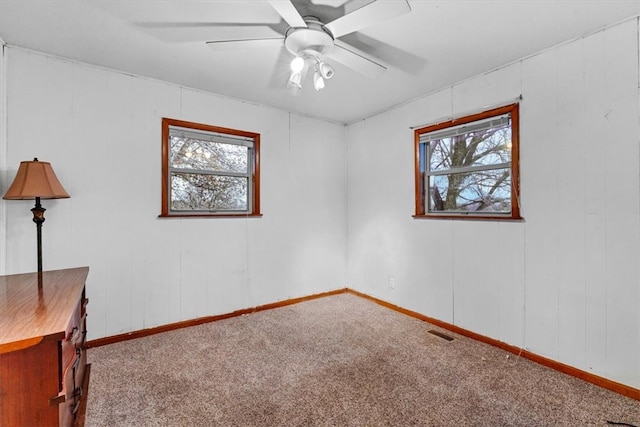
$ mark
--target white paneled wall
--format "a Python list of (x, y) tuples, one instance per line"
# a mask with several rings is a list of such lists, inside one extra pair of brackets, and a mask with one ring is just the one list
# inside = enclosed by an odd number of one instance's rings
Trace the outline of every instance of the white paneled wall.
[[(8, 136), (6, 145), (8, 170), (1, 189), (6, 190), (21, 160), (34, 158), (50, 161), (72, 198), (42, 201), (47, 210), (43, 233), (44, 269), (90, 265), (87, 291), (90, 299), (89, 340), (198, 317), (213, 315), (346, 287), (346, 147), (344, 143), (344, 126), (298, 116), (282, 111), (209, 94), (154, 80), (137, 77), (9, 47), (7, 72)], [(159, 219), (161, 194), (161, 117), (168, 117), (261, 133), (261, 172), (262, 218)], [(36, 261), (35, 227), (31, 220), (32, 201), (1, 202), (6, 209), (7, 237), (6, 274), (34, 271)]]
[[(387, 112), (347, 127), (349, 204), (348, 219), (348, 286), (398, 305), (636, 388), (640, 387), (640, 125), (638, 21), (633, 19), (444, 89)], [(520, 96), (521, 194), (522, 222), (413, 220), (413, 141), (410, 127), (482, 110), (488, 106), (508, 102)], [(394, 290), (388, 285), (388, 276), (397, 277)]]

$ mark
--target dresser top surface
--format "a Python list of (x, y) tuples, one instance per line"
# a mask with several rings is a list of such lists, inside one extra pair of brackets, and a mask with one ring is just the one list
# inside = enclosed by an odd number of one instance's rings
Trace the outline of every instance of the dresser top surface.
[(77, 305), (82, 293), (88, 273), (90, 267), (78, 267), (69, 269), (46, 271), (42, 273), (41, 287), (38, 286), (38, 273), (30, 273), (0, 276), (0, 354), (9, 351), (34, 345), (48, 337), (59, 338), (63, 337), (74, 310)]

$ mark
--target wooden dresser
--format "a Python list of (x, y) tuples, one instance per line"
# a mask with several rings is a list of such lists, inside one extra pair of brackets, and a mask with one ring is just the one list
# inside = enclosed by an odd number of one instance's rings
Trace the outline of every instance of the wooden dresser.
[(86, 311), (85, 282), (89, 271), (88, 267), (42, 272), (40, 288), (37, 273), (0, 276), (0, 426), (72, 426), (85, 417), (81, 413), (85, 405), (83, 400), (87, 393), (88, 375), (86, 352)]

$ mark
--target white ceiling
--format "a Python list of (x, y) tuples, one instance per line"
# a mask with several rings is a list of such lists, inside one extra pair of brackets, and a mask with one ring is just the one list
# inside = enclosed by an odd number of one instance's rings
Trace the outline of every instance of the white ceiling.
[[(7, 45), (22, 47), (138, 75), (150, 77), (340, 123), (351, 123), (385, 110), (393, 106), (564, 42), (590, 33), (609, 25), (640, 14), (640, 0), (466, 0), (409, 0), (412, 11), (408, 14), (388, 20), (340, 39), (380, 59), (389, 68), (379, 78), (371, 80), (337, 63), (333, 64), (336, 72), (323, 91), (315, 92), (309, 74), (301, 91), (286, 88), (290, 57), (282, 47), (215, 52), (206, 45), (205, 41), (246, 37), (273, 37), (283, 33), (288, 26), (271, 6), (263, 0), (205, 1), (166, 0), (0, 0), (0, 37)], [(318, 16), (325, 23), (365, 5), (372, 0), (293, 0), (301, 14)]]

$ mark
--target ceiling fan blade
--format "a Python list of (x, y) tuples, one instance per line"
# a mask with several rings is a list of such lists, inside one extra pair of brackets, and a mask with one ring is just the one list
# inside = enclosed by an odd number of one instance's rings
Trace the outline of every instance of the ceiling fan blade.
[(204, 40), (251, 39), (258, 39), (279, 37), (286, 30), (281, 23), (276, 24), (228, 23), (196, 22), (168, 22), (133, 23), (136, 27), (140, 28), (146, 33), (153, 37), (166, 42), (176, 43), (183, 42), (200, 42)]
[(284, 37), (280, 37), (278, 38), (252, 39), (238, 40), (209, 41), (205, 44), (216, 51), (220, 51), (240, 49), (249, 49), (260, 48), (279, 47), (283, 45)]
[(300, 14), (294, 6), (289, 0), (269, 0), (270, 5), (274, 8), (291, 27), (308, 27), (304, 20)]
[(411, 8), (406, 0), (377, 0), (364, 6), (325, 25), (325, 26), (332, 34), (334, 38), (340, 37), (394, 17), (410, 12)]
[(334, 47), (329, 56), (344, 65), (372, 79), (375, 79), (387, 69), (385, 66), (379, 63), (380, 61), (372, 57), (364, 52), (336, 39), (335, 42)]

